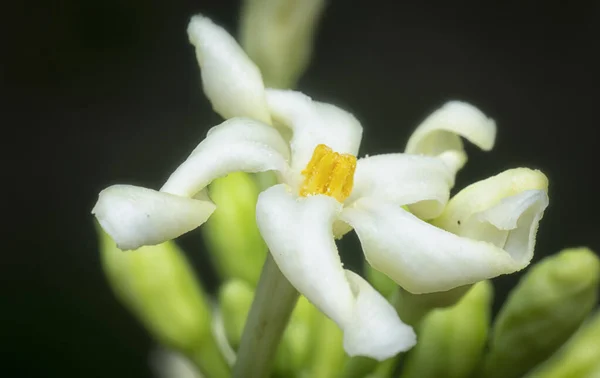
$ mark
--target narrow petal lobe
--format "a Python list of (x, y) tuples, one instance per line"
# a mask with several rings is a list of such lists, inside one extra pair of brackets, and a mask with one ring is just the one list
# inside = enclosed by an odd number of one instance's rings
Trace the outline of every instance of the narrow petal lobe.
[(215, 209), (215, 205), (211, 202), (182, 197), (141, 187), (126, 185), (114, 185), (100, 192), (98, 201), (92, 211), (105, 231), (116, 241), (117, 247), (123, 250), (133, 250), (145, 245), (155, 245), (177, 237), (199, 226), (205, 222)]
[(204, 91), (212, 104), (214, 110), (226, 119), (239, 116), (247, 117), (270, 124), (270, 118), (265, 101), (264, 86), (261, 74), (257, 66), (253, 63), (231, 35), (221, 27), (215, 24), (209, 19), (201, 15), (197, 15), (191, 18), (188, 28), (189, 41), (195, 46), (197, 60), (200, 67)]
[(317, 307), (340, 325), (346, 324), (354, 305), (354, 298), (344, 272), (337, 248), (332, 236), (331, 225), (342, 209), (342, 205), (330, 196), (316, 195), (298, 199), (285, 184), (280, 184), (270, 188), (260, 194), (257, 204), (257, 223), (263, 237), (280, 269), (290, 282)]
[(468, 157), (464, 151), (463, 142), (459, 137), (463, 137), (485, 151), (490, 151), (495, 142), (496, 128), (495, 122), (491, 119), (486, 117), (480, 110), (470, 104), (458, 101), (452, 101), (447, 103), (442, 107), (434, 112), (420, 124), (410, 137), (406, 147), (405, 152), (412, 154), (421, 154), (440, 157), (456, 172), (463, 167)]
[(272, 187), (261, 193), (257, 205), (257, 224), (279, 268), (294, 287), (337, 324), (344, 332), (344, 346), (349, 354), (368, 356), (381, 360), (411, 347), (414, 343), (414, 335), (411, 329), (402, 323), (389, 303), (366, 282), (353, 273), (344, 270), (333, 238), (332, 225), (342, 209), (342, 205), (333, 198), (325, 195), (316, 195), (305, 197), (297, 197), (287, 185), (281, 184)]
[(345, 209), (341, 218), (351, 225), (358, 234), (367, 261), (376, 269), (387, 275), (408, 291), (417, 294), (449, 290), (456, 287), (477, 282), (482, 280), (517, 271), (526, 266), (528, 262), (517, 261), (506, 251), (490, 242), (475, 240), (453, 234), (421, 220), (412, 214), (392, 203), (380, 201), (372, 198), (362, 198), (354, 208)]
[(412, 328), (401, 321), (396, 311), (384, 297), (378, 292), (365, 280), (354, 272), (346, 270), (346, 276), (351, 285), (353, 292), (356, 297), (356, 309), (344, 333), (344, 348), (349, 356), (367, 356), (379, 360), (384, 360), (413, 347), (416, 343), (416, 336)]
[(354, 180), (354, 190), (345, 204), (349, 205), (361, 197), (373, 197), (392, 202), (400, 206), (408, 204), (413, 213), (423, 219), (430, 219), (438, 216), (443, 210), (449, 198), (449, 192), (454, 183), (454, 176), (452, 171), (439, 159), (431, 157), (398, 153), (372, 156), (358, 160)]
[(187, 197), (193, 197), (215, 179), (236, 171), (253, 172), (261, 172), (273, 170), (282, 175), (286, 175), (288, 170), (285, 156), (289, 154), (285, 143), (274, 129), (260, 122), (245, 118), (233, 118), (211, 129), (206, 137), (196, 148), (184, 163), (175, 170), (161, 189), (161, 191)]

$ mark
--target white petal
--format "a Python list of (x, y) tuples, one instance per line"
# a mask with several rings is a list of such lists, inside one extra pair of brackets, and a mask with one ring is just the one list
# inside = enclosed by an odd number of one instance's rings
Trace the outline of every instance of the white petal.
[[(206, 139), (210, 139), (212, 143), (219, 144), (223, 144), (239, 142), (254, 142), (267, 145), (279, 153), (286, 159), (290, 159), (290, 149), (288, 144), (277, 130), (270, 126), (258, 121), (249, 118), (241, 117), (235, 117), (209, 129)], [(191, 155), (201, 151), (204, 145), (201, 143), (192, 151)]]
[(484, 180), (475, 183), (463, 189), (450, 200), (443, 214), (432, 222), (436, 226), (449, 231), (455, 234), (477, 240), (486, 241), (506, 250), (516, 260), (525, 264), (531, 260), (535, 244), (535, 238), (539, 222), (549, 202), (547, 193), (548, 187), (548, 180), (542, 172), (525, 168), (517, 168), (508, 170)]
[(257, 205), (257, 223), (263, 237), (280, 269), (293, 286), (318, 308), (339, 325), (345, 335), (345, 345), (348, 353), (382, 359), (410, 347), (414, 341), (389, 304), (364, 282), (344, 270), (332, 234), (332, 224), (341, 210), (342, 205), (333, 198), (322, 195), (299, 198), (292, 194), (287, 185), (281, 184), (270, 188), (260, 194)]
[(450, 101), (434, 112), (419, 125), (409, 139), (405, 152), (413, 154), (421, 154), (440, 157), (455, 171), (460, 170), (467, 159), (460, 136), (465, 138), (485, 151), (490, 150), (494, 145), (496, 133), (496, 123), (472, 105), (457, 101)]
[(264, 86), (261, 74), (258, 68), (249, 58), (231, 35), (221, 27), (215, 24), (209, 19), (201, 15), (192, 17), (188, 26), (188, 34), (190, 42), (195, 46), (197, 60), (201, 69), (202, 80), (204, 91), (211, 102), (214, 110), (226, 119), (238, 116), (249, 117), (270, 124), (270, 117), (265, 101)]
[(141, 187), (126, 185), (114, 185), (100, 192), (98, 201), (92, 211), (105, 231), (116, 241), (117, 247), (123, 250), (133, 250), (145, 245), (155, 245), (174, 238), (194, 229), (204, 223), (215, 209), (215, 205), (211, 202), (182, 197)]
[(541, 171), (524, 168), (516, 168), (507, 170), (483, 180), (474, 183), (464, 188), (450, 200), (443, 214), (435, 220), (436, 225), (454, 233), (460, 234), (464, 231), (462, 226), (467, 219), (474, 215), (485, 211), (495, 206), (504, 198), (511, 197), (524, 191), (531, 190), (541, 190), (547, 192), (548, 188), (548, 179)]
[(341, 326), (347, 323), (354, 304), (354, 297), (343, 270), (342, 265), (332, 234), (331, 225), (342, 209), (342, 205), (331, 197), (321, 195), (299, 198), (290, 192), (288, 186), (281, 184), (267, 189), (259, 195), (256, 212), (257, 225), (277, 264), (282, 272), (297, 290), (307, 297), (311, 302)]
[(372, 156), (358, 160), (354, 179), (354, 188), (346, 203), (350, 204), (361, 197), (372, 197), (402, 205), (411, 205), (410, 210), (416, 215), (424, 219), (430, 219), (439, 215), (443, 210), (449, 198), (450, 189), (453, 185), (454, 176), (452, 171), (439, 159), (431, 157), (398, 153)]
[(401, 321), (396, 311), (384, 297), (371, 286), (368, 282), (358, 275), (346, 269), (346, 276), (356, 297), (356, 309), (349, 324), (344, 331), (344, 348), (349, 356), (367, 356), (381, 361), (413, 347), (416, 343), (416, 336), (412, 328)]
[(477, 282), (503, 274), (515, 272), (525, 267), (529, 262), (515, 260), (508, 252), (488, 242), (478, 241), (456, 235), (425, 222), (394, 204), (381, 201), (371, 198), (363, 198), (358, 201), (354, 208), (345, 209), (341, 218), (355, 228), (359, 237), (367, 260), (376, 269), (387, 275), (408, 291), (417, 294), (449, 290), (456, 287)]
[(465, 227), (466, 232), (463, 236), (490, 242), (505, 250), (517, 261), (527, 264), (533, 256), (538, 225), (549, 202), (547, 193), (542, 190), (528, 190), (504, 199), (497, 205), (481, 213), (476, 214), (473, 218), (479, 222), (475, 227)]
[(243, 118), (233, 118), (211, 129), (206, 137), (196, 148), (185, 162), (181, 164), (162, 187), (161, 191), (187, 197), (192, 197), (203, 189), (213, 180), (233, 172), (241, 171), (250, 172), (262, 172), (272, 170), (278, 171), (281, 175), (285, 176), (289, 173), (285, 156), (289, 153), (285, 143), (273, 128), (254, 120)]
[(357, 155), (362, 135), (362, 127), (357, 119), (351, 114), (333, 105), (312, 101), (311, 98), (299, 92), (282, 90), (267, 89), (266, 94), (269, 108), (274, 121), (279, 124), (289, 127), (294, 133), (291, 140), (292, 158), (291, 166), (293, 170), (298, 173), (306, 166), (312, 155), (315, 147), (319, 144), (325, 144), (336, 152)]

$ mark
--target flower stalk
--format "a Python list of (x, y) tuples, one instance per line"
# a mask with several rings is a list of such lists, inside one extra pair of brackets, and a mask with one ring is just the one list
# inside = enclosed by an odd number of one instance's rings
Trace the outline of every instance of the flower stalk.
[(270, 254), (266, 258), (256, 292), (255, 297), (246, 322), (233, 372), (233, 378), (257, 378), (266, 377), (270, 371), (278, 345), (298, 298), (299, 294), (281, 272)]

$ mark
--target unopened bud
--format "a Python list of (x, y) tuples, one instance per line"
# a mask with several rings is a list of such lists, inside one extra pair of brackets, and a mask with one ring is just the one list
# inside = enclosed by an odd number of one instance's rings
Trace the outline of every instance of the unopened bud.
[(210, 184), (209, 191), (210, 198), (218, 206), (202, 229), (209, 251), (220, 275), (223, 279), (239, 278), (249, 283), (253, 286), (256, 286), (267, 252), (267, 248), (257, 228), (255, 211), (259, 190), (257, 184), (249, 174), (241, 172), (237, 172), (216, 180)]
[(314, 34), (325, 4), (325, 0), (244, 0), (241, 16), (241, 44), (248, 55), (261, 70), (266, 86), (277, 88), (292, 88), (305, 70), (312, 54)]
[(133, 251), (125, 252), (117, 248), (115, 243), (98, 225), (97, 229), (100, 237), (100, 249), (103, 267), (109, 282), (116, 296), (144, 325), (149, 332), (162, 344), (186, 355), (204, 372), (213, 377), (225, 377), (229, 375), (228, 367), (218, 352), (210, 330), (211, 314), (208, 300), (182, 251), (172, 241), (153, 246), (145, 246)]
[(424, 317), (417, 329), (418, 342), (414, 348), (407, 353), (401, 378), (435, 378), (439, 377), (458, 378), (467, 378), (473, 373), (482, 356), (490, 321), (490, 310), (493, 293), (492, 285), (487, 281), (483, 281), (474, 285), (455, 306), (447, 308), (434, 310)]
[(556, 255), (547, 257), (531, 268), (511, 293), (499, 313), (494, 325), (489, 352), (484, 359), (484, 376), (489, 378), (498, 377), (506, 378), (519, 377), (554, 353), (573, 333), (582, 323), (596, 304), (598, 296), (598, 284), (600, 276), (600, 260), (592, 251), (586, 248), (566, 249)]
[(526, 376), (526, 378), (596, 378), (600, 377), (600, 313), (596, 313), (556, 354), (531, 373)]

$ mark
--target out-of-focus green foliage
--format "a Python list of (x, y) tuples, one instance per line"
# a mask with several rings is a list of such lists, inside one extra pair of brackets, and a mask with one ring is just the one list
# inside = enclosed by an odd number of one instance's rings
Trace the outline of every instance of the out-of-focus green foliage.
[(598, 284), (600, 276), (600, 261), (592, 251), (586, 248), (575, 248), (565, 250), (555, 255), (546, 258), (532, 267), (509, 296), (501, 310), (494, 324), (489, 353), (485, 357), (483, 368), (483, 376), (490, 378), (505, 378), (520, 377), (536, 365), (545, 360), (565, 342), (582, 323), (596, 304), (598, 296)]
[(213, 377), (228, 377), (229, 369), (220, 354), (210, 330), (211, 312), (208, 300), (182, 251), (171, 241), (159, 245), (142, 247), (137, 250), (124, 252), (117, 248), (114, 242), (101, 228), (97, 227), (100, 238), (100, 249), (104, 271), (113, 290), (117, 297), (144, 325), (149, 332), (161, 343), (186, 355), (195, 362), (202, 371)]

